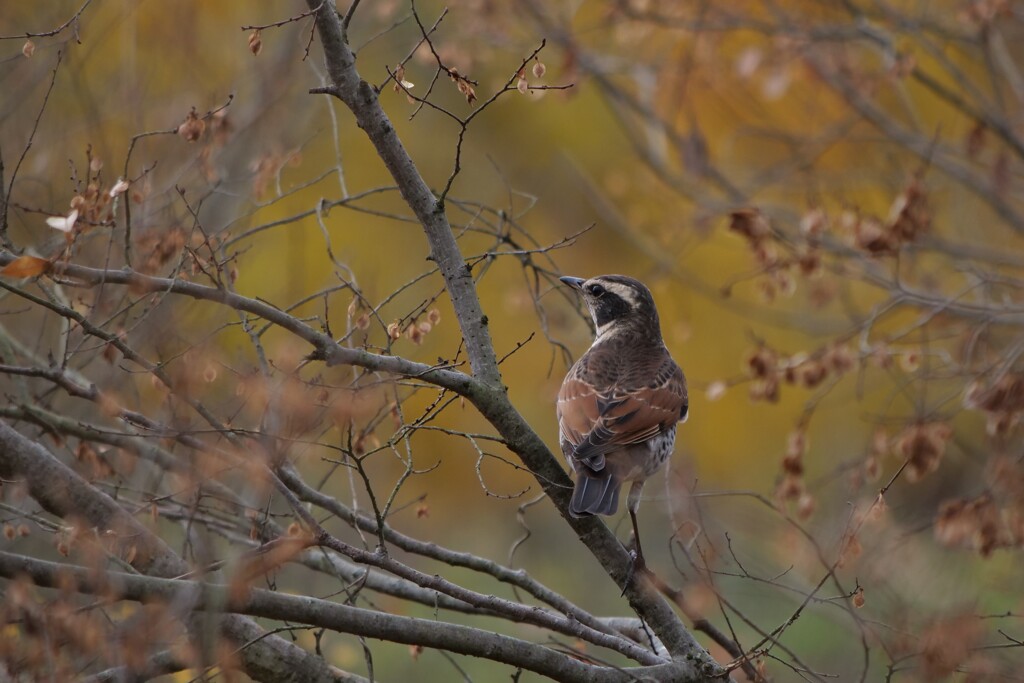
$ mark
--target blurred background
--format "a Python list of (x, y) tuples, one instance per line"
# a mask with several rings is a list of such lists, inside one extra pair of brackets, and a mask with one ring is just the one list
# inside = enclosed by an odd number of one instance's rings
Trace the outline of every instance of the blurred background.
[[(640, 515), (649, 565), (702, 613), (748, 648), (785, 626), (758, 662), (777, 680), (1017, 680), (1023, 659), (1021, 544), (1024, 538), (1024, 476), (1018, 415), (1024, 407), (1022, 273), (1022, 8), (1012, 1), (665, 3), (651, 0), (414, 3), (383, 0), (358, 7), (349, 33), (362, 78), (380, 86), (383, 105), (426, 181), (439, 192), (452, 176), (461, 119), (471, 115), (446, 207), (475, 277), (510, 394), (523, 415), (557, 452), (554, 395), (569, 366), (592, 342), (592, 325), (556, 277), (625, 273), (649, 283), (660, 309), (665, 342), (690, 379), (691, 409), (669, 470), (648, 482)], [(65, 250), (68, 238), (45, 221), (69, 213), (76, 195), (95, 224), (74, 242), (74, 262), (120, 268), (126, 243), (144, 272), (203, 278), (202, 254), (223, 250), (237, 291), (272, 303), (359, 345), (427, 363), (458, 358), (461, 336), (424, 238), (372, 147), (343, 105), (307, 91), (325, 83), (322, 57), (308, 18), (265, 28), (306, 11), (302, 3), (92, 2), (66, 29), (48, 36), (82, 8), (79, 2), (7, 3), (0, 19), (0, 145), (13, 245), (49, 259)], [(294, 440), (289, 452), (311, 483), (366, 510), (365, 485), (339, 467), (339, 453), (362, 455), (378, 499), (394, 496), (391, 523), (402, 532), (519, 567), (596, 614), (629, 614), (625, 601), (512, 455), (493, 442), (457, 433), (492, 433), (471, 407), (428, 389), (310, 363), (281, 386), (276, 418)], [(124, 294), (77, 289), (68, 297), (167, 367), (233, 425), (259, 426), (269, 410), (253, 344), (232, 313), (207, 304), (143, 297), (129, 307)], [(60, 356), (125, 403), (187, 429), (202, 426), (149, 380), (7, 295), (2, 304), (7, 347)], [(489, 663), (371, 642), (378, 680), (503, 680), (512, 672)], [(261, 337), (273, 371), (287, 376), (309, 349), (278, 329)], [(105, 226), (93, 199), (124, 177), (131, 228)], [(354, 638), (327, 633), (322, 651), (336, 665), (366, 675), (363, 646)], [(289, 568), (278, 578), (278, 589), (326, 596), (336, 582)], [(469, 573), (427, 563), (426, 568), (482, 590), (508, 591)], [(103, 472), (150, 495), (161, 487), (151, 474)], [(437, 66), (437, 59), (475, 82), (475, 103)], [(429, 617), (432, 611), (375, 595), (375, 607)], [(48, 557), (52, 543), (34, 536), (4, 543)], [(96, 410), (66, 397), (39, 399), (75, 416)], [(422, 107), (388, 80), (400, 62), (409, 92), (434, 104)], [(423, 415), (428, 418), (392, 451), (390, 438)], [(623, 540), (629, 532), (625, 513), (608, 523)], [(431, 33), (435, 56), (423, 42), (416, 16)]]

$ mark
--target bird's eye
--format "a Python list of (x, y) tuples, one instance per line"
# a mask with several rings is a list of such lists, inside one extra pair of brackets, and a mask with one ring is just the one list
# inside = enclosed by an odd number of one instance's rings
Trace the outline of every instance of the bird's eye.
[(598, 284), (590, 284), (587, 288), (589, 294), (595, 297), (599, 297), (604, 294), (606, 290), (602, 285)]

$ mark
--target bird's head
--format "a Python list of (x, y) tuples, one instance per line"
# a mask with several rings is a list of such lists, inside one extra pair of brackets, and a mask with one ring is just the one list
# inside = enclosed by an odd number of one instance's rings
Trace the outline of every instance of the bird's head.
[(660, 341), (660, 328), (658, 314), (650, 290), (641, 282), (631, 277), (620, 275), (602, 275), (587, 279), (572, 277), (561, 277), (561, 281), (580, 292), (594, 320), (598, 341), (621, 331), (628, 330), (647, 333)]

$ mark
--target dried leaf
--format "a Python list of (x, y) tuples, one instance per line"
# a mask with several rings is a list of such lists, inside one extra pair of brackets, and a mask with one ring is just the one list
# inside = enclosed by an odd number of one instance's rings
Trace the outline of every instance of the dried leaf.
[(771, 231), (769, 222), (759, 209), (753, 208), (745, 208), (731, 212), (729, 229), (742, 235), (755, 244), (759, 242), (769, 235)]
[(805, 491), (799, 496), (797, 503), (797, 515), (802, 520), (806, 520), (810, 518), (816, 507), (816, 502), (813, 496), (809, 493)]
[(79, 215), (79, 211), (76, 207), (65, 217), (54, 216), (46, 218), (46, 222), (48, 226), (66, 233), (70, 233), (74, 227)]
[(946, 444), (952, 435), (952, 430), (948, 424), (941, 422), (931, 422), (929, 423), (916, 423), (907, 427), (896, 439), (895, 452), (906, 460), (906, 478), (909, 483), (915, 483), (925, 476), (937, 470), (946, 448)]
[(706, 397), (708, 401), (715, 401), (721, 398), (726, 392), (728, 387), (726, 383), (722, 381), (714, 381), (706, 388)]
[(23, 56), (27, 58), (31, 58), (35, 51), (35, 44), (31, 39), (27, 39), (22, 48), (22, 52)]
[(760, 48), (749, 46), (742, 51), (736, 59), (734, 67), (737, 74), (740, 78), (745, 79), (750, 78), (757, 71), (763, 60), (763, 54)]
[(117, 182), (113, 185), (108, 194), (111, 199), (127, 191), (129, 187), (129, 182), (123, 179), (124, 178), (119, 178)]
[(472, 104), (476, 99), (475, 91), (468, 79), (464, 76), (455, 68), (452, 68), (448, 71), (450, 79), (456, 84), (458, 90), (466, 97), (467, 103)]
[(393, 87), (394, 92), (398, 92), (403, 89), (407, 90), (414, 87), (415, 84), (405, 79), (405, 69), (403, 64), (398, 64), (395, 69), (394, 74), (395, 83)]
[(189, 142), (194, 142), (200, 138), (205, 130), (205, 122), (201, 119), (193, 108), (186, 117), (185, 121), (180, 124), (177, 130), (178, 135)]
[(262, 50), (262, 46), (261, 33), (260, 29), (255, 29), (250, 34), (248, 38), (248, 44), (250, 52), (255, 56), (260, 54)]
[(4, 267), (0, 274), (10, 277), (22, 278), (36, 276), (45, 273), (50, 269), (51, 265), (50, 260), (28, 255), (23, 255)]

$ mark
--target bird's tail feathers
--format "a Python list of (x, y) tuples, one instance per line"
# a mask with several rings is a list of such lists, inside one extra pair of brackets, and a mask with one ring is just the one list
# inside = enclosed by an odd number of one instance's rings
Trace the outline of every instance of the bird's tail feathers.
[(570, 503), (570, 513), (574, 516), (579, 517), (596, 514), (611, 515), (617, 511), (621, 483), (607, 468), (596, 472), (584, 467), (579, 467), (576, 484)]

